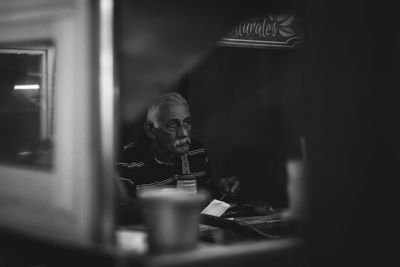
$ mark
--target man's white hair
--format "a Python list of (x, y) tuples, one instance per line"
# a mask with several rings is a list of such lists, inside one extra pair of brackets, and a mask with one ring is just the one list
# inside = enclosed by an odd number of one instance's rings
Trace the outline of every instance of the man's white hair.
[(156, 126), (159, 118), (159, 113), (160, 107), (167, 104), (170, 105), (182, 105), (189, 109), (189, 106), (187, 102), (183, 96), (176, 92), (170, 92), (172, 93), (167, 93), (162, 95), (157, 98), (149, 105), (147, 113), (147, 122), (151, 122), (152, 123)]

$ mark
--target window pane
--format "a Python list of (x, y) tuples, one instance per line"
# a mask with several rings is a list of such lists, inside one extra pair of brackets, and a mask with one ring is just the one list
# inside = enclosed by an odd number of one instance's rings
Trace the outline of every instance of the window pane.
[(47, 85), (47, 50), (41, 50), (0, 49), (0, 130), (1, 134), (0, 143), (0, 162), (5, 163), (15, 163), (28, 165), (49, 166), (51, 162), (51, 145), (49, 121), (49, 97)]

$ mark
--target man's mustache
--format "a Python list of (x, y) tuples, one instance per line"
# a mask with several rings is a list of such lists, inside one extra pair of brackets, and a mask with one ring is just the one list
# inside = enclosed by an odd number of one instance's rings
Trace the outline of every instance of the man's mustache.
[(183, 146), (190, 145), (191, 143), (191, 142), (190, 138), (182, 138), (184, 139), (180, 139), (175, 142), (175, 146)]

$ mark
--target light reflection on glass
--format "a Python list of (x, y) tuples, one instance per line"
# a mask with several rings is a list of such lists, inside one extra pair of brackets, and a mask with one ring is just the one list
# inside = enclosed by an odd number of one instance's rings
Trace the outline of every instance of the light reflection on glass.
[(40, 86), (37, 84), (32, 84), (30, 85), (14, 85), (14, 90), (35, 90), (40, 89)]

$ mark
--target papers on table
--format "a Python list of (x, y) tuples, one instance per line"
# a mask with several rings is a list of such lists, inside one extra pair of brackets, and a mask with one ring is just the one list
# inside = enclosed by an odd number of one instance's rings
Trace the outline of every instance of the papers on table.
[(211, 201), (209, 205), (205, 208), (203, 210), (201, 213), (202, 214), (212, 215), (218, 217), (219, 217), (227, 210), (231, 207), (231, 205), (225, 202), (219, 200), (213, 199), (215, 200)]

